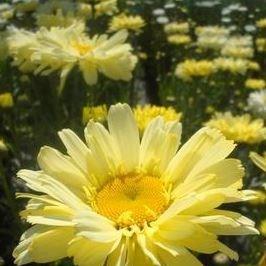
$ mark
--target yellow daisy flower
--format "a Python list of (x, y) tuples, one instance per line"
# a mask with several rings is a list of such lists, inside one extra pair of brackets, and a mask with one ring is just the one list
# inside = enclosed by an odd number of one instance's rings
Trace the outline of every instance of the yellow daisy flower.
[(257, 21), (256, 22), (257, 27), (260, 28), (266, 28), (266, 18), (263, 18)]
[(165, 33), (168, 34), (187, 34), (189, 31), (189, 23), (187, 22), (172, 22), (167, 24), (166, 24), (164, 28)]
[(12, 94), (8, 92), (0, 94), (0, 107), (3, 108), (8, 108), (13, 107), (14, 103)]
[(216, 72), (216, 68), (215, 64), (211, 61), (205, 60), (198, 60), (188, 59), (183, 62), (178, 64), (175, 73), (177, 77), (185, 81), (190, 81), (194, 78), (207, 77)]
[(137, 32), (138, 32), (145, 26), (145, 22), (142, 18), (141, 16), (136, 16), (121, 14), (117, 16), (115, 16), (113, 17), (109, 25), (109, 31), (112, 32), (117, 31), (123, 29), (131, 30)]
[(168, 122), (173, 121), (180, 121), (182, 115), (181, 113), (177, 113), (173, 107), (168, 107), (152, 105), (146, 105), (142, 106), (138, 105), (133, 110), (134, 116), (137, 123), (138, 128), (141, 134), (143, 133), (146, 127), (147, 127), (151, 120), (159, 116), (163, 117), (164, 121)]
[(118, 12), (117, 1), (118, 0), (99, 0), (97, 4), (96, 4), (94, 8), (95, 8), (95, 13), (96, 17), (98, 17), (104, 15), (112, 15), (117, 12)]
[(68, 27), (72, 25), (73, 24), (78, 23), (78, 19), (74, 16), (69, 14), (70, 15), (63, 15), (62, 10), (57, 10), (55, 14), (42, 14), (37, 16), (36, 20), (36, 24), (40, 27), (44, 27), (48, 28), (55, 27)]
[(234, 116), (229, 112), (224, 113), (216, 113), (211, 120), (210, 120), (204, 125), (220, 130), (227, 138), (235, 141), (241, 143), (253, 144), (263, 142), (266, 138), (266, 128), (264, 127), (264, 123), (262, 119), (256, 119), (252, 120), (251, 116), (248, 114), (238, 116)]
[(187, 44), (191, 42), (191, 39), (189, 35), (181, 34), (173, 34), (175, 35), (171, 35), (167, 37), (167, 41), (172, 44), (178, 45), (182, 45)]
[(72, 24), (76, 23), (79, 21), (85, 22), (86, 19), (91, 16), (92, 12), (92, 7), (90, 4), (80, 3), (74, 3), (73, 1), (65, 0), (49, 0), (39, 5), (39, 6), (35, 14), (36, 19), (36, 23), (39, 27), (43, 26), (48, 28), (55, 27), (68, 27)]
[(51, 29), (41, 28), (36, 34), (16, 29), (13, 29), (10, 39), (11, 53), (13, 55), (15, 64), (22, 68), (26, 65), (33, 65), (34, 73), (37, 74), (48, 75), (52, 72), (56, 71), (60, 71), (61, 87), (62, 88), (69, 73), (75, 66), (78, 66), (83, 75), (85, 82), (89, 85), (93, 85), (97, 83), (98, 79), (98, 72), (102, 73), (109, 78), (115, 80), (120, 80), (129, 81), (132, 77), (132, 72), (135, 67), (138, 58), (131, 53), (132, 47), (125, 42), (128, 35), (127, 31), (120, 31), (108, 39), (108, 35), (97, 35), (91, 38), (84, 33), (84, 24), (75, 24), (65, 28), (53, 27)]
[(247, 79), (245, 82), (245, 87), (249, 88), (250, 89), (256, 89), (254, 90), (264, 89), (266, 87), (266, 83), (265, 80), (261, 79)]
[(238, 37), (233, 36), (226, 40), (224, 46), (221, 51), (221, 54), (226, 57), (241, 58), (245, 59), (246, 58), (252, 58), (254, 54), (253, 45), (253, 40), (251, 36), (236, 36)]
[(97, 105), (99, 106), (88, 107), (84, 107), (83, 110), (83, 114), (82, 119), (84, 124), (88, 123), (91, 119), (96, 122), (100, 122), (102, 123), (106, 121), (107, 117), (107, 106), (105, 105)]
[(251, 61), (244, 59), (238, 58), (238, 59), (222, 57), (221, 57), (214, 59), (214, 63), (218, 70), (221, 71), (227, 71), (232, 73), (233, 74), (239, 74), (244, 75), (249, 69), (253, 69), (254, 67), (254, 63), (252, 66)]
[(85, 130), (86, 144), (67, 128), (58, 133), (66, 147), (68, 155), (64, 155), (53, 148), (43, 146), (37, 158), (41, 171), (21, 170), (17, 175), (24, 180), (29, 188), (39, 193), (22, 193), (17, 196), (30, 199), (25, 210), (20, 215), (33, 225), (22, 236), (19, 244), (14, 251), (15, 263), (21, 265), (32, 262), (45, 263), (67, 257), (73, 257), (75, 265), (83, 266), (110, 265), (182, 265), (198, 266), (203, 265), (190, 251), (209, 254), (219, 251), (236, 260), (239, 255), (218, 240), (218, 235), (242, 235), (258, 233), (252, 221), (240, 214), (217, 208), (222, 204), (250, 199), (252, 192), (241, 190), (244, 171), (239, 160), (233, 159), (224, 159), (231, 153), (235, 146), (233, 142), (225, 139), (217, 130), (205, 128), (200, 130), (177, 152), (180, 143), (181, 127), (177, 121), (165, 122), (160, 116), (151, 121), (140, 140), (136, 122), (129, 106), (125, 104), (118, 104), (111, 107), (108, 114), (108, 131), (103, 125), (90, 121)]
[(257, 38), (255, 42), (258, 50), (258, 52), (265, 52), (266, 50), (266, 39), (264, 38)]

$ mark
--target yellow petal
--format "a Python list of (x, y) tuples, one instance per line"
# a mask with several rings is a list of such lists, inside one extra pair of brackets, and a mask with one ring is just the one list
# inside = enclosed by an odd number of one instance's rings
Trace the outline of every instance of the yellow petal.
[(209, 190), (209, 191), (197, 194), (192, 194), (186, 198), (180, 199), (175, 200), (169, 208), (159, 217), (157, 221), (159, 224), (177, 215), (177, 214), (196, 215), (203, 214), (210, 211), (219, 206), (225, 201), (226, 197), (225, 192), (227, 191), (220, 189), (213, 190)]
[(163, 263), (163, 265), (179, 266), (203, 266), (203, 264), (194, 256), (188, 251), (184, 254), (176, 255), (178, 256), (173, 256), (169, 253), (162, 249), (161, 248), (158, 252), (159, 256), (161, 259)]
[(109, 133), (104, 126), (99, 123), (95, 123), (90, 121), (87, 126), (85, 130), (85, 136), (87, 143), (90, 148), (91, 152), (91, 156), (89, 159), (89, 166), (92, 166), (93, 164), (91, 158), (98, 158), (94, 163), (99, 165), (96, 167), (102, 170), (97, 176), (98, 171), (95, 173), (101, 186), (108, 181), (108, 177), (116, 175), (118, 170), (121, 165), (122, 160), (120, 156), (119, 151), (116, 146), (113, 139)]
[(180, 143), (181, 133), (181, 124), (177, 122), (164, 123), (163, 117), (159, 117), (152, 120), (147, 127), (145, 131), (141, 142), (140, 153), (140, 167), (150, 173), (155, 172), (156, 175), (156, 169), (159, 174), (163, 172), (172, 158), (176, 152)]
[(86, 175), (89, 171), (88, 166), (88, 161), (87, 157), (90, 152), (88, 148), (80, 138), (72, 131), (68, 129), (64, 129), (58, 133), (67, 150), (68, 153), (72, 158), (75, 162)]
[(109, 254), (113, 252), (119, 243), (120, 242), (116, 243), (111, 242), (107, 243), (97, 242), (91, 241), (85, 238), (80, 237), (76, 237), (70, 244), (68, 250), (68, 256), (73, 257), (74, 257), (74, 261), (75, 265), (83, 266), (94, 265), (101, 265), (103, 266)]
[(226, 140), (222, 134), (218, 131), (214, 129), (203, 128), (190, 138), (190, 140), (182, 146), (170, 163), (163, 177), (166, 182), (170, 182), (176, 185), (180, 183), (191, 176), (194, 176), (201, 172), (205, 169), (218, 162), (222, 160), (226, 157), (231, 153), (235, 146), (232, 141)]
[(54, 199), (74, 209), (86, 209), (90, 209), (88, 205), (86, 204), (69, 190), (67, 187), (55, 179), (49, 176), (42, 173), (42, 172), (26, 170), (20, 170), (17, 175), (26, 182), (27, 186), (32, 189), (36, 191), (41, 192), (50, 196)]
[(137, 236), (137, 241), (139, 246), (142, 250), (143, 253), (150, 259), (154, 266), (155, 265), (161, 265), (160, 262), (160, 260), (157, 255), (157, 249), (153, 242), (152, 242), (146, 237), (144, 233), (138, 233)]
[(72, 210), (66, 206), (50, 206), (45, 204), (38, 200), (34, 199), (35, 204), (31, 204), (33, 200), (29, 201), (26, 210), (23, 211), (19, 214), (23, 217), (26, 218), (29, 223), (36, 224), (40, 224), (56, 226), (74, 226), (75, 224), (72, 219), (73, 219), (73, 214), (74, 214)]
[(199, 224), (206, 230), (217, 235), (243, 235), (254, 234), (258, 234), (259, 232), (253, 226), (255, 225), (245, 225), (229, 217), (224, 216), (220, 215), (215, 215), (217, 216), (206, 216), (196, 217), (191, 220), (191, 221)]
[(82, 187), (89, 185), (88, 181), (82, 171), (76, 166), (71, 158), (62, 154), (58, 151), (52, 148), (48, 147), (43, 147), (40, 151), (37, 158), (40, 167), (45, 173), (54, 177), (61, 182), (71, 189), (75, 189), (81, 191)]
[[(140, 147), (139, 134), (137, 126), (132, 112), (130, 108), (127, 104), (119, 104), (110, 107), (108, 115), (108, 124), (110, 133), (114, 140), (115, 145), (119, 148), (120, 156), (123, 160), (125, 166), (125, 170), (128, 172), (134, 171), (138, 165), (139, 159), (139, 151)], [(124, 124), (121, 127), (121, 122)]]
[(250, 155), (250, 157), (254, 163), (255, 164), (265, 172), (266, 172), (266, 159), (262, 156), (261, 156), (258, 154), (254, 152), (251, 152)]
[(89, 60), (84, 59), (79, 62), (79, 67), (82, 73), (83, 73), (83, 77), (85, 81), (88, 85), (93, 85), (97, 83), (98, 79), (98, 75), (96, 65), (94, 64)]
[(210, 174), (215, 175), (215, 179), (213, 180), (213, 184), (211, 188), (225, 188), (230, 186), (234, 186), (236, 188), (240, 189), (242, 186), (242, 178), (244, 175), (244, 169), (239, 160), (235, 159), (225, 159), (223, 160), (218, 162), (205, 169), (197, 175), (195, 176), (191, 176), (186, 179), (185, 182), (192, 182), (193, 180), (197, 180), (198, 177), (205, 174)]
[[(72, 239), (74, 235), (74, 228), (56, 228), (42, 227), (36, 226), (31, 229), (23, 235), (21, 244), (16, 248), (13, 254), (16, 258), (16, 262), (20, 265), (30, 262), (45, 263), (61, 259), (67, 256), (67, 250), (68, 244)], [(21, 252), (27, 253), (27, 262), (22, 260)]]
[(107, 265), (108, 266), (122, 266), (126, 265), (127, 249), (127, 244), (125, 240), (126, 239), (123, 239), (115, 250), (108, 256)]

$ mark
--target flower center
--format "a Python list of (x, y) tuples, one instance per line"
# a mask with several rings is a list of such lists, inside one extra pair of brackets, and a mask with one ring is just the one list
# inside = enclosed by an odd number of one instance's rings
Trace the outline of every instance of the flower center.
[(143, 226), (146, 223), (156, 220), (159, 215), (165, 210), (169, 202), (169, 196), (162, 182), (158, 178), (150, 176), (144, 176), (139, 175), (135, 176), (128, 176), (120, 178), (116, 178), (104, 186), (97, 194), (95, 200), (95, 207), (98, 213), (114, 221), (120, 227), (127, 227), (133, 225)]
[(82, 56), (86, 54), (90, 51), (92, 50), (92, 46), (87, 43), (79, 42), (75, 41), (77, 42), (74, 42), (71, 44), (74, 49)]

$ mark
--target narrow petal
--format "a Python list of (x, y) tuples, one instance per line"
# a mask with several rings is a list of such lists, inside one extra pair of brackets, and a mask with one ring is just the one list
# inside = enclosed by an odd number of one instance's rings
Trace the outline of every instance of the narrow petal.
[(262, 156), (261, 156), (258, 154), (254, 152), (251, 152), (250, 155), (250, 157), (255, 164), (265, 172), (266, 172), (266, 159)]
[(181, 124), (177, 122), (164, 123), (163, 117), (159, 117), (152, 120), (145, 130), (141, 143), (140, 152), (140, 166), (145, 169), (149, 173), (154, 172), (158, 174), (162, 173), (166, 168), (169, 162), (172, 158), (176, 152), (180, 143), (181, 133)]
[(115, 242), (116, 243), (110, 242), (106, 243), (98, 242), (91, 241), (85, 238), (81, 237), (76, 237), (70, 244), (68, 250), (68, 256), (73, 257), (74, 257), (74, 261), (75, 265), (84, 266), (92, 265), (96, 265), (103, 266), (105, 263), (109, 254), (113, 252), (113, 250), (115, 250), (119, 243)]
[(115, 145), (119, 148), (120, 156), (123, 160), (124, 166), (126, 172), (133, 172), (138, 165), (139, 159), (139, 154), (140, 144), (138, 128), (132, 112), (130, 108), (127, 104), (118, 104), (114, 106), (111, 106), (108, 115), (108, 126), (111, 134), (114, 140)]
[(155, 245), (144, 235), (146, 234), (140, 233), (138, 234), (137, 235), (137, 240), (138, 244), (142, 250), (145, 255), (150, 259), (154, 266), (155, 265), (161, 265), (160, 260), (157, 255), (157, 249)]
[(88, 205), (86, 204), (69, 190), (67, 187), (55, 179), (38, 171), (22, 170), (20, 171), (19, 171), (17, 175), (26, 182), (26, 185), (30, 188), (36, 191), (41, 192), (50, 196), (54, 199), (74, 209), (83, 209), (88, 210), (90, 209)]
[(97, 158), (97, 160), (93, 162), (99, 165), (96, 167), (103, 170), (97, 175), (97, 179), (102, 186), (107, 181), (111, 174), (113, 176), (118, 174), (122, 161), (119, 151), (116, 146), (112, 137), (108, 131), (106, 130), (104, 126), (99, 123), (95, 123), (90, 121), (87, 126), (85, 130), (85, 135), (86, 141), (91, 151), (91, 156), (89, 159), (89, 166), (92, 167), (92, 158)]
[(107, 265), (108, 266), (122, 266), (126, 265), (127, 248), (127, 244), (125, 239), (123, 239), (115, 250), (108, 256)]
[(68, 154), (72, 157), (73, 161), (77, 164), (84, 173), (87, 174), (89, 170), (88, 167), (88, 161), (87, 157), (90, 152), (88, 148), (80, 138), (72, 131), (68, 129), (64, 129), (58, 133), (67, 150)]
[(217, 235), (241, 235), (258, 234), (259, 232), (252, 226), (254, 225), (245, 225), (240, 222), (229, 217), (224, 216), (220, 215), (215, 215), (217, 216), (208, 216), (196, 217), (190, 221), (200, 224), (205, 230), (206, 230)]

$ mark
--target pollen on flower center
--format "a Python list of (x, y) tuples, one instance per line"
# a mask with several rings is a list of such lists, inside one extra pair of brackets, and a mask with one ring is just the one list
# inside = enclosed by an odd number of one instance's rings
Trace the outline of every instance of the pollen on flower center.
[(115, 222), (120, 227), (127, 227), (133, 225), (141, 226), (152, 221), (156, 220), (159, 215), (165, 210), (169, 202), (169, 197), (163, 183), (157, 177), (137, 175), (138, 176), (128, 176), (120, 178), (116, 178), (104, 186), (97, 194), (95, 200), (95, 207), (97, 212)]

